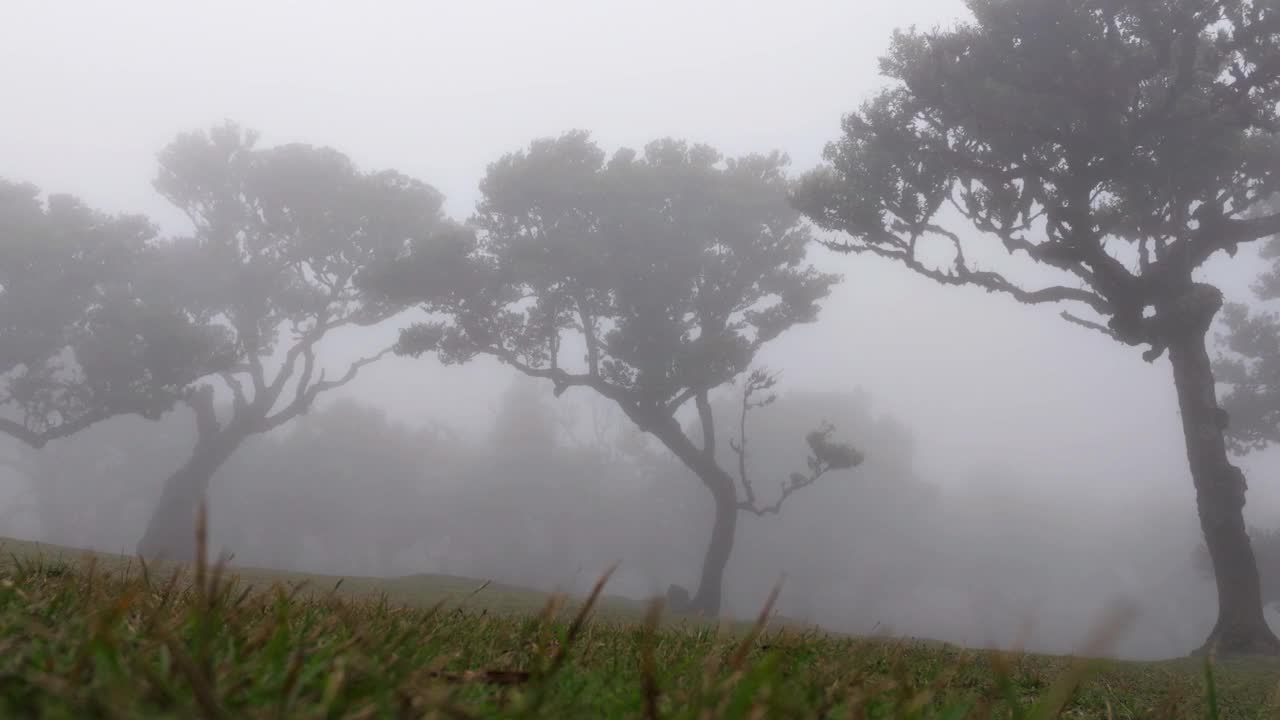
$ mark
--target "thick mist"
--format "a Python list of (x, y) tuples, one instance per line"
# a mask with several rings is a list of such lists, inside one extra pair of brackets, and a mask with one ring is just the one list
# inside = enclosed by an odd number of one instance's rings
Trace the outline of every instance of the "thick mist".
[[(1136, 604), (1139, 618), (1113, 649), (1120, 657), (1155, 658), (1186, 654), (1214, 623), (1215, 589), (1192, 562), (1201, 538), (1168, 363), (1145, 364), (1138, 351), (1056, 319), (1057, 309), (1025, 307), (974, 289), (940, 287), (889, 263), (813, 250), (810, 258), (825, 271), (843, 274), (815, 323), (794, 328), (763, 351), (760, 362), (780, 371), (777, 402), (750, 415), (751, 473), (766, 501), (805, 460), (805, 434), (824, 421), (867, 456), (864, 465), (824, 477), (775, 516), (742, 516), (725, 586), (725, 612), (748, 617), (784, 575), (780, 613), (842, 632), (925, 637), (973, 645), (1011, 645), (1029, 628), (1029, 649), (1069, 652), (1116, 601)], [(362, 11), (341, 3), (224, 3), (196, 19), (172, 2), (57, 5), (17, 0), (0, 29), (0, 79), (10, 111), (0, 115), (0, 175), (71, 193), (108, 212), (146, 212), (167, 232), (186, 232), (190, 223), (152, 189), (156, 152), (180, 132), (230, 118), (263, 131), (266, 143), (297, 141), (335, 146), (366, 167), (393, 167), (429, 182), (445, 195), (445, 213), (462, 221), (472, 213), (488, 162), (537, 138), (583, 127), (610, 149), (670, 135), (711, 143), (728, 152), (786, 150), (798, 172), (815, 165), (841, 117), (880, 86), (875, 63), (894, 27), (947, 25), (961, 15), (958, 0), (909, 0), (893, 3), (796, 2), (746, 12), (738, 2), (652, 3), (617, 10), (596, 2), (384, 3)], [(213, 544), (240, 565), (351, 575), (449, 574), (553, 590), (584, 591), (611, 562), (622, 562), (606, 592), (642, 599), (696, 583), (714, 506), (699, 481), (609, 404), (578, 389), (553, 398), (551, 386), (484, 359), (460, 367), (390, 356), (287, 426), (253, 439), (219, 472), (208, 499)], [(38, 451), (0, 440), (0, 536), (131, 554), (166, 479), (191, 452), (194, 418), (181, 408), (157, 422), (118, 417)], [(1280, 512), (1274, 453), (1239, 459), (1249, 477), (1248, 521), (1274, 528)], [(338, 368), (393, 341), (401, 321), (326, 338), (322, 361)], [(1233, 300), (1244, 301), (1259, 264), (1246, 252), (1203, 273)], [(711, 399), (730, 437), (736, 434), (741, 387), (728, 387)]]

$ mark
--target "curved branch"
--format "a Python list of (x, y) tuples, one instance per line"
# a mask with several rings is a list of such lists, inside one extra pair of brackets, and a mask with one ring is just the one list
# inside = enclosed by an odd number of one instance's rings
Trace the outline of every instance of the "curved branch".
[(393, 348), (387, 348), (374, 355), (359, 359), (351, 364), (342, 376), (334, 380), (326, 380), (323, 369), (314, 384), (301, 385), (302, 382), (309, 382), (311, 372), (310, 368), (314, 366), (314, 355), (308, 351), (303, 377), (300, 381), (299, 389), (293, 400), (285, 407), (273, 415), (265, 417), (258, 425), (258, 432), (268, 432), (289, 422), (310, 408), (320, 394), (343, 386), (355, 379), (362, 368), (379, 360), (393, 352)]
[(24, 424), (5, 418), (0, 418), (0, 432), (9, 436), (35, 449), (43, 448), (48, 442), (73, 435), (99, 422), (111, 417), (115, 413), (105, 410), (100, 410), (82, 415), (73, 420), (52, 426), (42, 431), (33, 430)]
[(759, 516), (770, 514), (778, 514), (786, 500), (796, 491), (812, 485), (830, 470), (830, 466), (822, 466), (808, 476), (793, 475), (790, 481), (783, 484), (780, 496), (773, 504), (763, 507), (757, 507), (754, 502), (739, 502), (739, 508)]
[(818, 242), (834, 251), (849, 254), (869, 253), (898, 262), (918, 274), (941, 284), (956, 286), (975, 286), (989, 291), (1006, 294), (1025, 304), (1041, 304), (1061, 302), (1079, 302), (1087, 305), (1102, 315), (1109, 315), (1111, 311), (1108, 301), (1098, 294), (1081, 289), (1062, 286), (1050, 286), (1033, 290), (1022, 288), (998, 273), (989, 271), (974, 271), (960, 265), (948, 272), (928, 267), (916, 259), (910, 246), (895, 238), (894, 246), (901, 248), (896, 250), (873, 241), (857, 242), (822, 240)]

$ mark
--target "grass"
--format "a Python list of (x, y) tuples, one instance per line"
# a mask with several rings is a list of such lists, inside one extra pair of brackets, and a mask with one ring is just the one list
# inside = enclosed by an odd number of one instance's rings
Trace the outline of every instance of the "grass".
[[(423, 578), (390, 581), (382, 596), (373, 580), (365, 587), (303, 585), (290, 576), (196, 564), (191, 568), (150, 566), (109, 556), (78, 560), (26, 546), (0, 565), (0, 717), (72, 718), (362, 718), (407, 717), (471, 718), (888, 718), (952, 720), (963, 718), (1280, 718), (1273, 701), (1280, 663), (1179, 661), (1159, 663), (1080, 662), (1071, 658), (965, 650), (945, 645), (851, 638), (773, 625), (768, 603), (756, 623), (731, 630), (679, 619), (660, 625), (660, 607), (635, 616), (633, 606), (602, 613), (602, 583), (591, 597), (576, 603), (515, 588), (484, 588), (456, 578), (440, 585)], [(1105, 625), (1094, 642), (1102, 643), (1114, 627)], [(525, 606), (536, 599), (541, 608), (530, 613)]]

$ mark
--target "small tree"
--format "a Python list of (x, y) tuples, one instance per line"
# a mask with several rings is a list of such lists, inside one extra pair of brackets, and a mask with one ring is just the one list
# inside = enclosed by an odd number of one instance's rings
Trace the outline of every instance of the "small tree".
[[(1216, 569), (1219, 616), (1208, 642), (1223, 652), (1280, 653), (1280, 644), (1263, 619), (1257, 569), (1243, 521), (1245, 478), (1228, 459), (1205, 336), (1222, 303), (1220, 291), (1193, 276), (1209, 257), (1280, 232), (1280, 215), (1258, 211), (1279, 186), (1280, 20), (1274, 3), (1256, 0), (968, 0), (975, 20), (948, 31), (899, 33), (881, 67), (895, 84), (844, 121), (844, 136), (826, 149), (828, 165), (807, 177), (797, 203), (821, 226), (850, 236), (829, 242), (835, 249), (887, 258), (941, 284), (975, 286), (1028, 304), (1069, 303), (1080, 310), (1065, 317), (1131, 346), (1147, 346), (1148, 362), (1169, 351), (1202, 528)], [(951, 221), (967, 226), (964, 237)], [(1059, 278), (1040, 285), (1030, 279)]]
[[(369, 285), (397, 299), (418, 301), (447, 320), (405, 329), (398, 351), (413, 355), (436, 350), (446, 362), (461, 362), (486, 354), (532, 377), (549, 379), (556, 395), (575, 387), (587, 388), (614, 402), (641, 430), (652, 434), (701, 480), (716, 502), (715, 520), (694, 605), (703, 612), (719, 612), (723, 574), (732, 549), (738, 512), (775, 512), (782, 501), (760, 507), (744, 475), (745, 500), (733, 475), (715, 459), (718, 435), (711, 412), (710, 394), (745, 373), (762, 347), (795, 324), (812, 322), (836, 277), (815, 271), (803, 262), (810, 235), (787, 201), (786, 158), (779, 154), (726, 159), (709, 147), (662, 139), (647, 146), (642, 154), (623, 149), (610, 159), (583, 132), (542, 140), (491, 165), (481, 187), (482, 197), (473, 220), (479, 240), (454, 247), (455, 276), (467, 278), (440, 295), (430, 277), (442, 263), (434, 249), (409, 247), (395, 263), (370, 276)], [(811, 474), (784, 487), (784, 497), (828, 471), (853, 466), (856, 454), (821, 435)], [(697, 410), (700, 439), (691, 438), (676, 417), (691, 403)], [(764, 389), (764, 375), (749, 380), (748, 395)]]
[(218, 329), (206, 326), (144, 291), (148, 274), (153, 270), (159, 250), (152, 225), (141, 216), (107, 216), (66, 195), (53, 195), (43, 201), (36, 186), (0, 181), (0, 431), (33, 448), (76, 433), (112, 416), (134, 414), (154, 419), (171, 409), (188, 382), (217, 368), (226, 358)]
[[(379, 253), (411, 241), (421, 244), (448, 227), (441, 212), (442, 196), (431, 187), (392, 171), (362, 174), (345, 156), (333, 150), (296, 144), (260, 150), (254, 134), (229, 124), (212, 130), (182, 135), (161, 153), (157, 190), (190, 217), (195, 235), (175, 241), (168, 255), (168, 293), (195, 317), (218, 325), (232, 340), (236, 361), (229, 369), (189, 388), (184, 398), (195, 414), (198, 435), (190, 459), (170, 477), (139, 547), (140, 554), (185, 557), (193, 551), (193, 512), (203, 498), (213, 475), (248, 437), (280, 427), (308, 410), (319, 395), (347, 384), (364, 367), (382, 357), (385, 350), (354, 361), (334, 376), (319, 368), (318, 345), (337, 330), (380, 323), (399, 311), (399, 305), (359, 295), (353, 281), (358, 270), (376, 259)], [(220, 418), (215, 408), (215, 384), (231, 397), (229, 415)]]

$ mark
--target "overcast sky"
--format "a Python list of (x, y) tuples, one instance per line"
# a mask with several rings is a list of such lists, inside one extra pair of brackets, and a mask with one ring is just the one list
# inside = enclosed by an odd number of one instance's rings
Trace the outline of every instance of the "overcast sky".
[[(181, 221), (151, 189), (155, 153), (177, 133), (230, 119), (263, 132), (264, 143), (299, 141), (336, 146), (366, 169), (393, 167), (431, 183), (447, 194), (450, 214), (466, 217), (487, 162), (540, 136), (586, 128), (608, 149), (670, 135), (712, 143), (728, 153), (785, 149), (800, 172), (818, 162), (823, 144), (837, 135), (840, 119), (880, 86), (876, 62), (896, 26), (949, 24), (962, 16), (959, 0), (733, 2), (723, 0), (623, 2), (600, 0), (305, 2), (242, 2), (6, 0), (0, 18), (0, 176), (74, 194), (105, 210), (146, 212), (171, 231), (182, 231)], [(790, 387), (866, 387), (881, 407), (917, 429), (923, 468), (936, 483), (956, 482), (969, 466), (998, 462), (1062, 480), (1063, 486), (1182, 498), (1189, 523), (1195, 518), (1167, 360), (1148, 366), (1138, 352), (1057, 320), (1055, 308), (1025, 308), (977, 291), (940, 288), (881, 262), (836, 258), (822, 251), (815, 258), (847, 275), (818, 324), (788, 334), (764, 357)], [(479, 418), (505, 383), (490, 366), (443, 370), (432, 363), (394, 360), (372, 370), (351, 390), (411, 421), (432, 417)], [(1251, 458), (1254, 514), (1277, 496), (1262, 460)], [(1226, 283), (1239, 298), (1240, 272)]]

